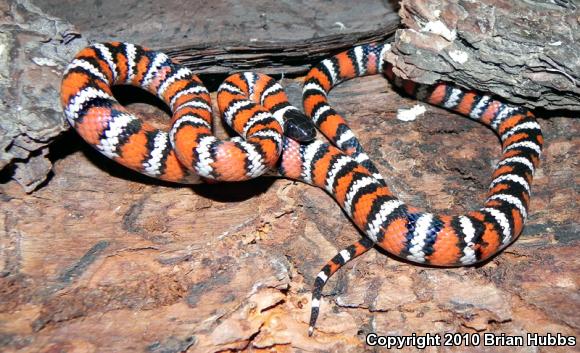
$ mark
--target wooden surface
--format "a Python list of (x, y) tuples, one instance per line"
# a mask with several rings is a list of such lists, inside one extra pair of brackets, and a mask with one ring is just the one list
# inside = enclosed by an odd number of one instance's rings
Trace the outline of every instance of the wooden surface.
[(61, 133), (67, 129), (59, 100), (59, 89), (62, 72), (76, 51), (87, 45), (87, 41), (79, 38), (68, 45), (63, 44), (68, 33), (74, 32), (74, 27), (65, 21), (48, 15), (27, 0), (0, 0), (0, 155), (0, 180), (17, 180), (24, 189), (30, 192), (40, 186), (51, 172), (52, 165), (48, 153), (48, 146)]
[[(371, 350), (363, 344), (366, 333), (373, 331), (385, 334), (464, 332), (489, 332), (513, 334), (556, 332), (578, 335), (580, 301), (578, 297), (578, 196), (574, 189), (578, 160), (578, 124), (569, 118), (541, 120), (547, 142), (542, 166), (536, 176), (529, 222), (520, 240), (485, 266), (453, 269), (432, 269), (407, 264), (374, 250), (352, 263), (331, 280), (326, 289), (318, 330), (313, 338), (306, 337), (309, 294), (315, 275), (323, 264), (341, 248), (361, 236), (333, 201), (321, 190), (294, 181), (263, 179), (241, 184), (188, 187), (166, 185), (131, 173), (90, 150), (71, 132), (52, 148), (56, 158), (54, 177), (40, 190), (28, 196), (13, 182), (1, 186), (1, 206), (0, 329), (5, 352), (189, 352), (272, 351), (357, 352)], [(494, 161), (499, 154), (499, 144), (492, 132), (476, 123), (432, 107), (414, 123), (396, 120), (396, 110), (416, 104), (392, 91), (383, 77), (368, 77), (343, 84), (330, 95), (336, 107), (350, 118), (352, 125), (396, 193), (406, 202), (437, 211), (460, 212), (478, 207), (483, 198)], [(541, 349), (494, 347), (493, 352), (570, 352), (569, 348)], [(480, 352), (482, 347), (432, 350), (428, 352)], [(137, 102), (130, 109), (147, 113), (153, 109)], [(291, 92), (297, 92), (297, 83), (285, 81)], [(408, 347), (401, 352), (416, 352)]]
[(439, 81), (455, 82), (467, 88), (483, 90), (505, 99), (531, 108), (557, 112), (568, 111), (568, 116), (576, 116), (580, 108), (580, 61), (577, 56), (580, 51), (580, 3), (572, 1), (485, 0), (481, 1), (431, 0), (402, 0), (399, 13), (405, 28), (398, 31), (392, 51), (386, 59), (394, 65), (396, 74), (423, 83), (429, 84)]
[[(448, 332), (524, 334), (549, 332), (580, 336), (580, 279), (578, 205), (579, 121), (555, 116), (540, 120), (546, 142), (541, 166), (534, 180), (529, 222), (517, 242), (487, 264), (470, 268), (436, 269), (407, 264), (374, 249), (344, 268), (327, 285), (317, 332), (310, 338), (306, 335), (310, 292), (316, 273), (338, 251), (361, 235), (327, 193), (310, 186), (282, 179), (261, 178), (247, 183), (188, 187), (162, 183), (130, 172), (94, 152), (71, 130), (50, 146), (47, 156), (54, 165), (53, 174), (43, 186), (29, 195), (5, 174), (0, 185), (0, 352), (11, 352), (376, 352), (363, 343), (367, 332), (389, 335), (440, 334)], [(396, 120), (397, 109), (411, 107), (417, 103), (394, 92), (384, 78), (377, 76), (353, 80), (338, 87), (329, 95), (336, 109), (344, 113), (394, 192), (409, 204), (438, 212), (455, 213), (479, 208), (501, 149), (497, 136), (481, 125), (432, 106), (413, 123)], [(423, 350), (408, 347), (398, 352), (572, 352), (576, 347), (539, 348), (531, 347), (434, 347)], [(115, 92), (132, 110), (148, 117), (165, 114), (147, 96), (127, 88)], [(300, 104), (300, 81), (285, 79), (283, 83), (295, 104)], [(115, 29), (102, 25), (92, 33), (106, 33)], [(87, 16), (78, 6), (68, 8)], [(330, 21), (327, 13), (319, 21)], [(364, 22), (363, 16), (352, 23)]]
[(380, 28), (396, 15), (396, 2), (377, 0), (360, 0), (355, 7), (350, 0), (271, 1), (265, 0), (254, 0), (248, 3), (237, 0), (188, 1), (174, 0), (158, 1), (152, 0), (97, 1), (87, 0), (39, 0), (34, 2), (47, 14), (62, 18), (75, 25), (82, 34), (92, 40), (101, 41), (119, 40), (142, 44), (154, 48), (165, 48), (200, 43), (262, 42), (266, 41), (277, 42), (304, 40), (331, 35), (370, 31)]
[(317, 38), (279, 42), (252, 42), (246, 43), (236, 42), (213, 44), (207, 43), (200, 45), (186, 45), (162, 48), (170, 57), (177, 60), (203, 77), (209, 74), (227, 74), (233, 72), (249, 70), (256, 70), (269, 75), (280, 75), (293, 77), (306, 75), (313, 63), (357, 45), (378, 42), (390, 42), (399, 24), (399, 18), (393, 13), (389, 18), (385, 18), (385, 24), (380, 28), (376, 30), (361, 32), (336, 34)]

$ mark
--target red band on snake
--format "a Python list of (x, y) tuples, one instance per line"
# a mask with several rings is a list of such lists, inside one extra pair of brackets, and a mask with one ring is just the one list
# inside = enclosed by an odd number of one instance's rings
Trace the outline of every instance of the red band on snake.
[[(218, 88), (218, 105), (224, 119), (240, 136), (225, 141), (217, 139), (212, 133), (211, 101), (208, 91), (190, 70), (174, 62), (167, 55), (135, 45), (117, 42), (93, 45), (82, 50), (66, 69), (62, 83), (61, 100), (67, 119), (86, 142), (108, 157), (127, 167), (152, 177), (180, 183), (198, 183), (205, 180), (226, 181), (248, 180), (273, 171), (284, 177), (299, 180), (322, 188), (332, 196), (364, 234), (362, 239), (341, 251), (326, 264), (316, 278), (313, 290), (309, 333), (311, 334), (318, 316), (322, 289), (328, 278), (346, 263), (377, 246), (396, 256), (418, 263), (436, 266), (455, 266), (470, 265), (490, 258), (513, 242), (521, 232), (527, 218), (532, 178), (539, 162), (543, 141), (541, 130), (532, 113), (524, 108), (505, 104), (487, 95), (465, 90), (450, 84), (423, 85), (394, 77), (391, 66), (381, 59), (390, 46), (373, 44), (355, 47), (323, 61), (309, 72), (304, 85), (303, 100), (305, 113), (331, 143), (313, 139), (314, 134), (304, 122), (302, 113), (290, 104), (281, 86), (268, 76), (248, 72), (232, 75)], [(459, 216), (436, 215), (409, 207), (393, 195), (341, 115), (329, 105), (327, 95), (333, 86), (355, 77), (382, 73), (396, 86), (418, 99), (460, 113), (489, 127), (500, 136), (503, 153), (494, 171), (487, 197), (482, 208)], [(144, 88), (161, 98), (172, 111), (171, 128), (168, 132), (157, 129), (129, 112), (114, 99), (110, 86), (126, 84)]]

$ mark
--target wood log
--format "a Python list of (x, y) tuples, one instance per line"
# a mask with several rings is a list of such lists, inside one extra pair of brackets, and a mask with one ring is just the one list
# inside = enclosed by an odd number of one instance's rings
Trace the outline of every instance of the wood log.
[[(556, 118), (541, 121), (547, 141), (542, 165), (536, 174), (530, 219), (519, 241), (484, 266), (449, 269), (425, 268), (402, 262), (374, 250), (352, 263), (332, 278), (324, 293), (322, 315), (313, 338), (306, 337), (311, 285), (321, 266), (338, 251), (361, 235), (324, 191), (293, 181), (262, 178), (246, 183), (189, 187), (165, 184), (128, 171), (84, 145), (72, 131), (51, 149), (56, 157), (54, 176), (45, 187), (28, 196), (13, 182), (1, 186), (0, 336), (4, 352), (49, 352), (62, 350), (88, 352), (223, 352), (270, 351), (357, 352), (371, 350), (364, 342), (367, 333), (396, 334), (444, 334), (448, 332), (524, 335), (528, 333), (578, 335), (577, 255), (579, 229), (573, 180), (575, 173), (578, 126), (572, 119)], [(370, 77), (345, 83), (331, 92), (331, 99), (337, 110), (344, 113), (395, 193), (406, 202), (438, 212), (453, 213), (476, 209), (482, 202), (493, 164), (501, 150), (493, 133), (476, 123), (432, 106), (413, 123), (397, 120), (397, 110), (417, 103), (394, 92), (383, 77)], [(148, 105), (133, 102), (128, 108), (145, 116), (157, 110)], [(526, 352), (528, 347), (493, 347), (499, 352)], [(283, 83), (290, 92), (299, 92), (299, 82), (287, 80)], [(569, 347), (550, 347), (550, 352), (569, 352)]]
[(451, 0), (403, 0), (399, 11), (403, 23), (407, 28), (398, 30), (392, 51), (385, 58), (394, 65), (396, 75), (429, 84), (438, 81), (453, 82), (467, 88), (491, 93), (517, 104), (521, 104), (533, 109), (556, 111), (567, 115), (580, 111), (580, 61), (577, 56), (580, 51), (580, 26), (578, 20), (579, 13), (576, 3), (568, 1), (508, 1), (488, 0), (475, 2)]
[(75, 36), (73, 27), (65, 21), (45, 14), (37, 7), (25, 0), (16, 2), (0, 0), (0, 10), (2, 14), (0, 21), (0, 97), (0, 158), (1, 179), (16, 179), (26, 191), (31, 192), (44, 182), (51, 171), (52, 165), (48, 156), (48, 146), (61, 133), (67, 129), (59, 100), (60, 80), (63, 69), (74, 53), (89, 43), (83, 39), (78, 39), (68, 45), (62, 44)]
[[(229, 352), (373, 352), (379, 349), (365, 345), (366, 334), (373, 332), (384, 335), (505, 334), (525, 337), (529, 333), (580, 336), (578, 285), (578, 197), (574, 182), (577, 172), (580, 127), (576, 120), (556, 116), (540, 120), (546, 141), (541, 167), (535, 175), (529, 220), (521, 237), (511, 247), (484, 265), (466, 268), (436, 269), (412, 265), (373, 250), (346, 266), (331, 279), (324, 292), (322, 312), (314, 337), (306, 336), (310, 293), (316, 274), (329, 258), (361, 235), (325, 191), (289, 180), (260, 178), (251, 182), (190, 187), (164, 183), (138, 175), (99, 155), (70, 130), (50, 145), (48, 156), (53, 164), (53, 176), (36, 192), (28, 194), (15, 182), (5, 177), (0, 188), (0, 352)], [(400, 95), (379, 75), (346, 82), (330, 92), (332, 105), (344, 115), (395, 194), (411, 205), (447, 214), (469, 211), (481, 205), (500, 146), (496, 136), (480, 124), (431, 106), (414, 121), (397, 120), (398, 110), (412, 107), (418, 102)], [(570, 352), (575, 347), (490, 347), (489, 346), (428, 347), (425, 352)], [(129, 109), (149, 119), (166, 118), (166, 112), (152, 104), (150, 97), (128, 90), (121, 95)], [(292, 101), (300, 105), (300, 78), (281, 80)], [(21, 1), (13, 17), (25, 18), (23, 10), (35, 13)], [(135, 6), (129, 14), (135, 18), (145, 17)], [(336, 2), (322, 2), (328, 14)], [(95, 10), (90, 16), (96, 23), (103, 20)], [(417, 352), (415, 347), (407, 346), (399, 352)], [(42, 93), (56, 96), (58, 91), (46, 90)], [(93, 31), (112, 31), (105, 25)], [(220, 138), (228, 135), (218, 127)]]
[(188, 45), (175, 48), (171, 47), (162, 48), (168, 55), (200, 74), (209, 74), (216, 73), (227, 74), (238, 71), (255, 70), (271, 75), (283, 75), (293, 77), (300, 75), (305, 75), (312, 64), (320, 61), (324, 58), (357, 45), (374, 42), (385, 42), (390, 40), (399, 24), (398, 17), (387, 19), (386, 25), (380, 29), (366, 32), (339, 34), (318, 38), (296, 41), (275, 42), (231, 43)]

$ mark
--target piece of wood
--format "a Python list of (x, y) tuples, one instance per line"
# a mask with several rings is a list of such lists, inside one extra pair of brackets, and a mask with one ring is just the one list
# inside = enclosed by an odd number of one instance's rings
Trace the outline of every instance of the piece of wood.
[[(320, 268), (337, 252), (361, 235), (325, 191), (293, 181), (261, 178), (251, 182), (190, 187), (162, 183), (138, 175), (97, 154), (70, 131), (52, 150), (56, 160), (53, 178), (43, 188), (28, 196), (13, 182), (0, 186), (0, 335), (3, 352), (260, 352), (349, 352), (374, 351), (363, 342), (369, 331), (387, 335), (458, 332), (524, 335), (528, 333), (579, 335), (578, 252), (577, 194), (572, 183), (576, 174), (579, 126), (572, 118), (540, 119), (548, 143), (534, 181), (529, 223), (516, 243), (484, 266), (448, 269), (427, 268), (405, 263), (374, 250), (353, 262), (331, 279), (325, 290), (321, 317), (314, 337), (306, 336), (311, 287)], [(345, 114), (354, 130), (396, 194), (411, 205), (449, 214), (475, 209), (482, 203), (495, 159), (500, 155), (500, 144), (492, 132), (481, 125), (432, 106), (413, 123), (396, 120), (397, 109), (411, 107), (417, 103), (394, 92), (385, 79), (377, 76), (346, 82), (331, 92), (330, 98), (337, 110)], [(135, 102), (128, 107), (147, 117), (157, 109)], [(299, 82), (287, 79), (282, 83), (294, 97), (299, 92)], [(497, 352), (528, 352), (528, 347), (492, 347)], [(570, 347), (538, 348), (539, 352), (568, 352)], [(479, 352), (482, 347), (460, 347), (456, 351)]]
[(388, 19), (386, 25), (379, 29), (367, 32), (339, 34), (323, 37), (297, 41), (273, 42), (231, 43), (188, 45), (175, 48), (171, 47), (161, 48), (165, 53), (196, 72), (203, 74), (219, 73), (224, 74), (246, 70), (257, 70), (265, 74), (293, 76), (304, 75), (314, 62), (318, 62), (324, 58), (357, 45), (374, 42), (385, 42), (390, 40), (399, 24), (398, 17)]
[(75, 37), (73, 26), (65, 21), (47, 15), (28, 1), (0, 1), (0, 79), (0, 179), (13, 179), (18, 181), (26, 191), (31, 192), (44, 182), (51, 171), (52, 164), (48, 156), (48, 146), (57, 136), (68, 128), (64, 121), (59, 99), (60, 81), (65, 66), (76, 51), (89, 43), (83, 39), (78, 39), (68, 45), (62, 44)]
[(396, 74), (422, 83), (430, 84), (437, 81), (453, 82), (467, 88), (491, 93), (517, 104), (521, 104), (533, 109), (556, 111), (570, 116), (580, 110), (580, 28), (578, 4), (570, 1), (530, 1), (520, 0), (512, 1), (494, 0), (476, 1), (436, 0), (402, 0), (399, 13), (406, 28), (397, 32), (392, 51), (385, 58), (394, 65)]
[(351, 0), (273, 1), (269, 0), (254, 0), (250, 3), (233, 0), (222, 0), (210, 2), (171, 0), (161, 2), (137, 0), (109, 1), (75, 0), (73, 5), (61, 0), (43, 0), (37, 2), (45, 13), (64, 19), (75, 25), (80, 33), (94, 41), (109, 41), (114, 40), (127, 41), (153, 48), (167, 48), (202, 43), (235, 43), (242, 44), (256, 42), (287, 42), (307, 40), (335, 35), (347, 35), (354, 33), (370, 32), (384, 27), (392, 21), (400, 22), (396, 12), (398, 4), (394, 1), (372, 0), (358, 0), (355, 6)]

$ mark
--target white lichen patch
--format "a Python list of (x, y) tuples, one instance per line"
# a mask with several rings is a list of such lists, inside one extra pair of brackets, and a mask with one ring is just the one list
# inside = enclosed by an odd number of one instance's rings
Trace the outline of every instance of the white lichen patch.
[(48, 66), (53, 67), (58, 66), (58, 63), (52, 59), (48, 58), (40, 57), (33, 57), (32, 60), (34, 63), (40, 66)]
[(469, 58), (468, 53), (465, 52), (460, 50), (452, 50), (454, 51), (450, 51), (449, 54), (450, 58), (456, 62), (461, 63), (459, 64), (464, 64), (468, 59)]
[(440, 20), (435, 20), (437, 21), (432, 21), (428, 22), (422, 27), (421, 32), (427, 32), (437, 34), (441, 36), (450, 42), (456, 39), (456, 33), (455, 29), (451, 30)]
[(10, 61), (9, 53), (11, 44), (11, 40), (9, 35), (4, 33), (0, 33), (0, 80), (4, 81), (8, 79), (10, 66)]
[(412, 121), (416, 120), (420, 115), (424, 114), (426, 110), (425, 106), (424, 106), (420, 104), (417, 104), (412, 107), (408, 109), (398, 109), (397, 114), (397, 119), (405, 122)]

